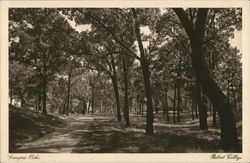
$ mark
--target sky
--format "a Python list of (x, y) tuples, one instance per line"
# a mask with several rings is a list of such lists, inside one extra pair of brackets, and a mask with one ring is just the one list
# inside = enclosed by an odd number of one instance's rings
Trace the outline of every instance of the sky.
[(85, 31), (90, 31), (91, 29), (91, 25), (89, 24), (80, 25), (76, 25), (75, 21), (70, 20), (65, 17), (66, 19), (73, 28), (80, 33), (80, 32)]
[[(237, 47), (240, 51), (242, 54), (242, 31), (234, 31), (234, 38), (230, 38), (229, 43), (230, 41), (230, 43), (233, 47)], [(73, 21), (69, 20), (68, 21), (73, 28), (77, 31), (80, 32), (85, 31), (89, 31), (91, 30), (91, 26), (90, 24), (80, 25), (75, 25), (77, 24)], [(147, 27), (142, 27), (140, 28), (142, 33), (146, 35), (150, 33), (150, 29)], [(144, 43), (146, 47), (147, 45), (147, 43)]]
[(234, 34), (234, 38), (232, 39), (230, 39), (229, 43), (230, 41), (230, 43), (233, 47), (237, 47), (240, 51), (242, 54), (242, 31), (235, 31)]

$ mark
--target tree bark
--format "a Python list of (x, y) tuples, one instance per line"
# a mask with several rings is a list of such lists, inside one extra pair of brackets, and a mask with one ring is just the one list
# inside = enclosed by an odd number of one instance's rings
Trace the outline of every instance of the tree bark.
[(90, 110), (91, 103), (92, 103), (90, 99), (89, 101), (87, 110), (87, 114), (89, 114)]
[(213, 127), (216, 127), (217, 125), (216, 114), (216, 110), (214, 106), (213, 107)]
[(150, 77), (149, 66), (146, 60), (142, 61), (141, 62), (142, 68), (144, 80), (144, 89), (146, 94), (147, 102), (147, 115), (146, 130), (146, 134), (148, 135), (152, 135), (153, 133), (153, 124), (154, 118), (153, 113), (152, 96), (152, 94), (150, 82)]
[(86, 100), (82, 100), (82, 105), (83, 103), (82, 108), (82, 114), (86, 114), (87, 106), (86, 102), (84, 101)]
[(227, 88), (227, 100), (230, 101), (230, 81), (228, 81), (227, 85), (228, 83)]
[(211, 116), (212, 114), (212, 104), (210, 100), (209, 101), (209, 112)]
[(173, 108), (173, 123), (177, 122), (176, 121), (176, 117), (175, 115), (176, 109), (176, 82), (174, 85), (174, 95)]
[(169, 116), (169, 112), (168, 99), (168, 91), (166, 91), (165, 94), (165, 101), (164, 112), (163, 112), (165, 116), (166, 113), (167, 119), (168, 122), (170, 120)]
[(140, 103), (141, 111), (141, 115), (143, 118), (144, 108), (144, 103)]
[(234, 109), (235, 113), (237, 109), (237, 104), (235, 95), (235, 91), (236, 90), (232, 89), (233, 97), (234, 105)]
[(142, 104), (143, 103), (139, 102), (139, 115), (140, 113), (143, 117), (143, 114), (142, 111), (143, 113), (142, 108)]
[(197, 80), (201, 85), (212, 102), (215, 108), (217, 109), (220, 121), (221, 130), (221, 134), (220, 145), (224, 150), (231, 150), (231, 149), (235, 150), (238, 145), (238, 142), (236, 128), (236, 124), (232, 108), (226, 96), (211, 77), (210, 72), (206, 64), (204, 55), (203, 50), (203, 46), (205, 31), (206, 20), (208, 9), (204, 8), (202, 9), (198, 9), (196, 22), (195, 27), (189, 19), (187, 13), (182, 9), (173, 9), (179, 18), (190, 40), (192, 53), (191, 52), (192, 64), (194, 69), (196, 73)]
[(94, 112), (94, 95), (92, 95), (91, 104), (91, 113), (93, 116)]
[(158, 99), (155, 98), (154, 100), (155, 108), (155, 113), (158, 114)]
[(161, 101), (163, 101), (163, 108), (162, 106), (163, 110), (163, 115), (167, 114), (166, 113), (166, 109), (167, 111), (166, 106), (167, 100), (165, 96), (166, 96), (165, 94), (163, 98), (165, 98)]
[(184, 105), (185, 107), (184, 106), (185, 110), (188, 110), (188, 94), (186, 88), (184, 89), (185, 95), (185, 100)]
[(194, 120), (194, 110), (195, 104), (194, 103), (194, 99), (192, 99), (192, 109), (191, 107), (192, 111), (192, 120)]
[(68, 79), (67, 92), (67, 99), (66, 110), (66, 114), (68, 117), (69, 110), (70, 96), (71, 81), (71, 71), (69, 71), (68, 75)]
[(9, 81), (10, 87), (9, 86), (10, 89), (10, 104), (13, 104), (13, 82), (11, 77), (10, 79), (10, 83)]
[(47, 98), (47, 78), (45, 74), (43, 77), (43, 112), (42, 110), (43, 114), (47, 114), (46, 104)]
[(198, 119), (198, 99), (197, 90), (196, 89), (198, 88), (195, 88), (194, 99), (194, 106), (195, 114), (195, 118)]
[(38, 111), (41, 111), (41, 93), (39, 91), (38, 96)]
[(117, 113), (117, 117), (118, 121), (121, 121), (121, 114), (120, 105), (119, 96), (119, 92), (117, 80), (116, 70), (115, 66), (116, 68), (113, 56), (111, 54), (111, 63), (113, 71), (113, 75), (111, 77), (112, 82), (115, 95), (116, 105)]
[(21, 107), (23, 107), (25, 103), (25, 100), (22, 93), (20, 86), (19, 85), (18, 90), (19, 95), (21, 102)]
[(196, 82), (197, 92), (198, 107), (199, 109), (199, 117), (200, 129), (202, 130), (206, 130), (208, 129), (207, 122), (207, 111), (202, 101), (201, 92), (200, 86), (198, 82)]
[(153, 128), (153, 124), (154, 118), (153, 113), (152, 94), (150, 82), (150, 77), (149, 64), (145, 54), (141, 38), (140, 27), (135, 9), (133, 8), (132, 7), (132, 12), (134, 17), (135, 23), (134, 29), (138, 44), (140, 53), (140, 61), (142, 69), (143, 76), (144, 82), (144, 88), (147, 100), (147, 109), (146, 128), (146, 134), (149, 135), (153, 135), (154, 133)]
[(126, 123), (125, 126), (128, 127), (130, 126), (129, 115), (129, 111), (128, 96), (128, 71), (127, 60), (128, 62), (127, 58), (123, 57), (123, 68), (124, 84), (124, 119)]
[(66, 95), (64, 100), (63, 107), (63, 112), (61, 113), (65, 114), (66, 113), (66, 109), (67, 99), (67, 95)]
[(180, 122), (180, 109), (181, 111), (180, 105), (181, 101), (180, 88), (180, 83), (178, 83), (177, 90), (177, 110), (178, 108), (177, 113), (177, 121)]
[(107, 104), (108, 103), (104, 102), (104, 114), (106, 117), (107, 113)]

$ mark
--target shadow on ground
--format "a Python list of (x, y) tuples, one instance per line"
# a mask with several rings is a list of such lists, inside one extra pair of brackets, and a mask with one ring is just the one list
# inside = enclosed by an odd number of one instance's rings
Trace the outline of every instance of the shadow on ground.
[[(155, 130), (156, 132), (154, 136), (146, 136), (144, 132), (145, 124), (141, 123), (140, 124), (132, 122), (131, 128), (124, 128), (123, 122), (111, 121), (96, 121), (91, 123), (87, 130), (89, 131), (84, 134), (80, 141), (75, 147), (72, 152), (81, 153), (173, 153), (196, 152), (219, 152), (219, 151), (216, 145), (218, 142), (218, 133), (213, 133), (217, 136), (211, 137), (211, 132), (207, 131), (207, 132), (193, 130), (191, 133), (188, 128), (182, 128), (180, 127), (176, 128), (168, 126), (155, 126)], [(208, 136), (211, 139), (207, 139)]]
[(61, 119), (55, 116), (49, 115), (44, 115), (35, 111), (34, 111), (27, 109), (18, 108), (10, 104), (9, 109), (9, 153), (16, 152), (16, 148), (20, 147), (23, 144), (32, 141), (34, 141), (48, 134), (53, 132), (58, 128), (65, 126), (67, 126), (67, 123)]
[(199, 120), (183, 121), (174, 125), (172, 122), (167, 122), (155, 116), (154, 129), (155, 134), (152, 136), (145, 136), (145, 117), (130, 115), (131, 127), (125, 128), (124, 122), (117, 122), (113, 116), (102, 116), (98, 115), (94, 116), (90, 115), (73, 114), (69, 116), (55, 115), (51, 115), (43, 116), (39, 113), (28, 110), (24, 110), (15, 108), (10, 108), (10, 153), (211, 153), (224, 152), (216, 146), (219, 142), (220, 129), (211, 127), (212, 123), (212, 118), (208, 117), (209, 131), (203, 131), (199, 130)]

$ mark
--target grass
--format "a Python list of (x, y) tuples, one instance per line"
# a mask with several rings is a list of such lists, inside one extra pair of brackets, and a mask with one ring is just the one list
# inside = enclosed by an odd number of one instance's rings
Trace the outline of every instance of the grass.
[[(191, 120), (191, 116), (185, 114), (185, 112), (182, 113), (182, 121), (178, 123), (173, 124), (172, 121), (168, 122), (162, 114), (155, 115), (154, 128), (154, 136), (149, 136), (145, 135), (146, 118), (139, 115), (130, 115), (130, 120), (131, 126), (125, 129), (125, 123), (116, 121), (115, 115), (106, 116), (98, 115), (89, 115), (73, 114), (68, 116), (60, 115), (43, 115), (34, 111), (14, 107), (10, 105), (10, 152), (15, 151), (29, 153), (39, 152), (42, 153), (112, 153), (210, 153), (225, 152), (217, 147), (220, 137), (220, 131), (219, 127), (212, 127), (212, 116), (208, 117), (208, 121), (209, 129), (206, 131), (199, 130), (199, 119)], [(241, 139), (241, 124), (239, 120), (238, 124), (239, 136)]]
[[(206, 152), (218, 152), (219, 150), (217, 144), (219, 141), (219, 133), (206, 132), (188, 128), (189, 129), (170, 127), (172, 126), (155, 126), (155, 134), (152, 136), (147, 136), (144, 132), (145, 124), (138, 123), (138, 121), (132, 123), (130, 128), (125, 128), (123, 122), (109, 121), (104, 121), (100, 123), (96, 122), (91, 124), (88, 129), (87, 133), (83, 135), (73, 152), (80, 153), (179, 153)], [(211, 139), (207, 139), (208, 136)]]
[(24, 109), (16, 107), (12, 105), (9, 105), (9, 152), (11, 152), (21, 145), (21, 144), (35, 140), (42, 137), (47, 134), (53, 132), (56, 128), (66, 126), (67, 124), (66, 122), (55, 116), (51, 115), (44, 115), (41, 113), (27, 109)]

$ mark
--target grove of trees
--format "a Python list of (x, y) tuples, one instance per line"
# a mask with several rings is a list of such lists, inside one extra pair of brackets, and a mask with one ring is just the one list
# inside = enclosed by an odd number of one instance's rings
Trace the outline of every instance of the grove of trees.
[[(190, 120), (199, 119), (200, 130), (209, 130), (208, 117), (212, 117), (214, 126), (220, 127), (221, 135), (219, 146), (225, 150), (232, 150), (238, 146), (235, 114), (241, 114), (242, 88), (242, 70), (241, 53), (239, 49), (231, 45), (230, 40), (234, 38), (234, 34), (236, 30), (240, 31), (242, 23), (242, 10), (237, 8), (189, 8), (185, 9), (179, 8), (9, 8), (9, 98), (11, 104), (19, 104), (24, 108), (34, 108), (44, 114), (55, 113), (69, 115), (69, 114), (112, 115), (119, 121), (124, 120), (126, 128), (130, 126), (130, 115), (146, 116), (146, 123), (145, 134), (154, 136), (154, 115), (166, 117), (167, 123), (178, 123), (188, 119)], [(77, 31), (70, 21), (74, 21), (78, 25), (90, 25), (92, 30)]]

